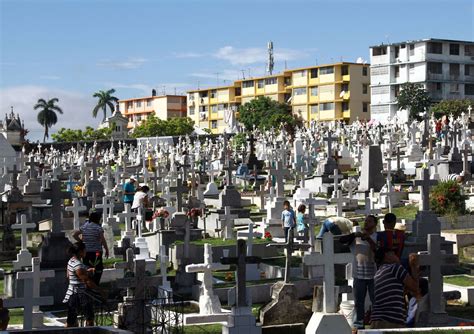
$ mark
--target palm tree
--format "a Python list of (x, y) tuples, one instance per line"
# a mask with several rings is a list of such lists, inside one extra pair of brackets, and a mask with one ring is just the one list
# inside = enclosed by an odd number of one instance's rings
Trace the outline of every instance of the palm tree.
[(92, 95), (95, 97), (99, 99), (99, 100), (96, 106), (94, 107), (93, 112), (93, 117), (97, 117), (98, 112), (101, 108), (103, 111), (103, 121), (104, 123), (106, 119), (107, 107), (107, 105), (113, 114), (114, 110), (114, 102), (118, 102), (118, 98), (114, 96), (111, 95), (115, 93), (115, 89), (111, 89), (107, 91), (100, 90)]
[(46, 139), (50, 137), (48, 131), (53, 125), (57, 123), (58, 118), (56, 112), (63, 114), (62, 109), (55, 104), (60, 100), (57, 98), (53, 98), (47, 101), (43, 99), (38, 99), (38, 101), (34, 108), (36, 110), (40, 109), (40, 110), (37, 116), (38, 121), (45, 129), (43, 141), (44, 143)]

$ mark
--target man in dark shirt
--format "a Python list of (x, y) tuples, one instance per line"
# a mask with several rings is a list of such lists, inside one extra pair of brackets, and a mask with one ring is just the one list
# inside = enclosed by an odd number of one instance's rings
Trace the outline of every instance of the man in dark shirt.
[(418, 259), (416, 254), (410, 254), (409, 260), (411, 272), (411, 276), (400, 264), (399, 259), (391, 249), (380, 248), (376, 251), (375, 260), (380, 266), (374, 277), (374, 300), (371, 317), (371, 329), (405, 328), (406, 310), (404, 299), (404, 287), (415, 296), (419, 296), (418, 287)]

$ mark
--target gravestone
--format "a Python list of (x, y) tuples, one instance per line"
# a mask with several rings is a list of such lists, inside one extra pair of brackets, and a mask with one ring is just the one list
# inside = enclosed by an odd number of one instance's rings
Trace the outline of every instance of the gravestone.
[(87, 210), (87, 207), (85, 206), (80, 205), (79, 200), (78, 198), (73, 198), (73, 201), (72, 206), (65, 207), (65, 211), (72, 212), (73, 214), (73, 230), (79, 230), (80, 226), (80, 222), (79, 213)]
[(31, 223), (27, 223), (27, 219), (26, 215), (21, 215), (19, 224), (15, 224), (10, 227), (14, 230), (17, 229), (21, 229), (21, 249), (17, 256), (17, 260), (12, 262), (14, 270), (21, 270), (22, 268), (30, 265), (32, 260), (32, 254), (28, 251), (27, 246), (27, 229), (35, 228), (37, 224)]
[(384, 180), (383, 176), (379, 171), (383, 170), (382, 153), (379, 145), (371, 145), (363, 149), (362, 162), (360, 181), (358, 190), (364, 192), (368, 191), (373, 188), (378, 193), (384, 184)]
[[(248, 232), (240, 231), (237, 232), (237, 238), (246, 238), (247, 242), (247, 254), (252, 257), (253, 239), (254, 237), (258, 238), (262, 238), (262, 233), (258, 232), (254, 232), (254, 222), (248, 224)], [(259, 280), (260, 278), (260, 273), (258, 269), (258, 264), (254, 263), (250, 263), (252, 264), (247, 264), (246, 273), (246, 281)]]

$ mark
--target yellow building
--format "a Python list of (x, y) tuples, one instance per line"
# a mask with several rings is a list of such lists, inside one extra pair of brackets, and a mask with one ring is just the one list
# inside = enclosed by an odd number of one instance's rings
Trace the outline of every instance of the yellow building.
[(308, 124), (312, 120), (326, 121), (343, 120), (349, 123), (357, 119), (370, 119), (370, 85), (369, 65), (354, 63), (342, 62), (333, 64), (287, 70), (278, 74), (235, 81), (233, 85), (229, 86), (188, 91), (188, 98), (187, 105), (188, 115), (199, 127), (211, 129), (213, 133), (221, 133), (227, 126), (224, 119), (227, 110), (237, 110), (240, 105), (260, 96), (266, 96), (279, 102), (290, 104), (294, 115), (300, 117)]
[(119, 105), (120, 110), (124, 116), (129, 119), (128, 128), (132, 128), (153, 113), (158, 118), (165, 120), (176, 117), (186, 117), (186, 96), (176, 95), (169, 95), (157, 96), (151, 95), (153, 96), (120, 100)]

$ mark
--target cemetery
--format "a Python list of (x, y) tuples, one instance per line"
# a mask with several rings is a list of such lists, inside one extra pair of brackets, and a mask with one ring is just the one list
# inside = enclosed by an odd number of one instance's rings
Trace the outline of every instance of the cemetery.
[[(344, 126), (340, 123), (313, 123), (309, 128), (296, 128), (292, 135), (284, 129), (241, 131), (238, 135), (243, 145), (235, 146), (235, 134), (175, 137), (172, 142), (141, 138), (134, 142), (111, 141), (107, 144), (77, 145), (65, 150), (40, 144), (19, 153), (11, 168), (5, 168), (2, 177), (2, 231), (0, 261), (3, 310), (9, 312), (8, 331), (75, 333), (75, 329), (67, 328), (72, 304), (63, 302), (73, 275), (80, 275), (68, 269), (75, 258), (87, 262), (85, 297), (87, 308), (76, 305), (76, 325), (92, 333), (354, 333), (395, 333), (402, 332), (471, 333), (474, 329), (474, 223), (473, 138), (466, 118), (452, 118), (446, 129), (447, 141), (437, 141), (428, 123), (415, 121), (407, 128), (396, 122), (374, 125), (358, 121)], [(356, 317), (357, 284), (356, 250), (371, 243), (364, 238), (371, 217), (375, 217), (374, 233), (404, 235), (404, 245), (399, 256), (401, 264), (416, 260), (419, 277), (426, 279), (428, 290), (417, 298), (416, 318), (409, 329), (370, 329), (370, 322)], [(461, 180), (449, 181), (457, 146), (461, 145), (470, 152), (462, 157)], [(284, 215), (289, 210), (305, 224), (303, 229), (283, 230)], [(390, 214), (396, 218), (394, 231), (387, 227)], [(371, 300), (366, 296), (366, 311), (370, 310)], [(99, 230), (100, 239), (89, 239)], [(137, 194), (148, 200), (135, 201)], [(259, 177), (246, 178), (250, 171)], [(348, 238), (355, 244), (354, 248), (346, 243)], [(81, 254), (78, 239), (85, 249)], [(376, 253), (381, 248), (377, 238)]]

